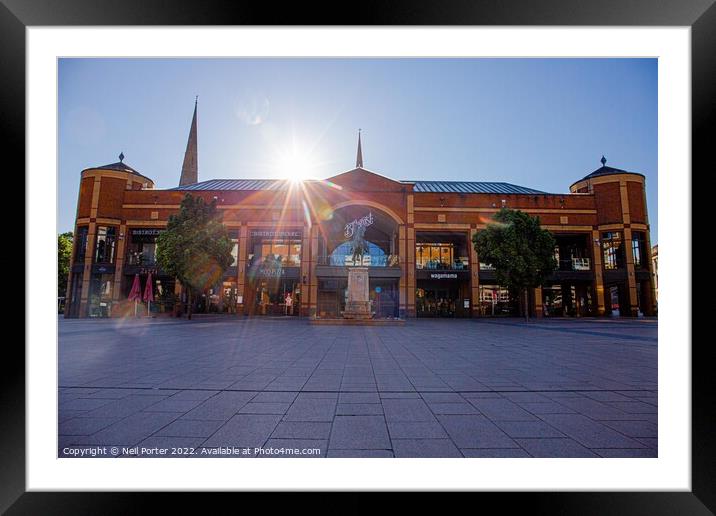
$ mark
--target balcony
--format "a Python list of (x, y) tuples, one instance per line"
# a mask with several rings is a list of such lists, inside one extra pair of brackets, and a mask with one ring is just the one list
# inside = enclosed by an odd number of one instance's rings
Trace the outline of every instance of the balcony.
[(145, 255), (134, 253), (130, 253), (127, 257), (127, 265), (151, 267), (156, 266), (156, 256)]
[(342, 267), (349, 267), (360, 266), (365, 267), (396, 268), (400, 268), (400, 261), (398, 255), (364, 255), (361, 261), (354, 261), (351, 255), (329, 255), (327, 256), (321, 256), (317, 258), (317, 265), (321, 266)]
[(453, 262), (447, 262), (435, 260), (430, 260), (423, 264), (419, 263), (416, 263), (416, 269), (421, 270), (469, 270), (469, 265), (465, 262), (460, 260), (456, 260)]
[(558, 260), (558, 266), (556, 270), (561, 271), (591, 271), (591, 262), (589, 258), (570, 258), (572, 259)]

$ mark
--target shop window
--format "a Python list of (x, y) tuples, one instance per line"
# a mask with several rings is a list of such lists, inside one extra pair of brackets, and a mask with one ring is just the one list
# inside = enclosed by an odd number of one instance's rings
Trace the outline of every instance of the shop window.
[(148, 228), (136, 228), (129, 230), (130, 240), (127, 246), (126, 259), (128, 265), (154, 266), (156, 263), (156, 237), (161, 233), (162, 229)]
[(116, 240), (116, 228), (114, 227), (99, 226), (97, 229), (97, 238), (95, 250), (95, 263), (113, 263), (114, 259)]
[(301, 243), (299, 239), (264, 239), (254, 238), (250, 250), (249, 261), (259, 263), (271, 263), (272, 265), (286, 267), (300, 267)]
[(89, 314), (90, 317), (110, 317), (112, 304), (112, 289), (114, 278), (114, 274), (93, 274), (90, 280), (90, 287), (88, 304)]
[(619, 232), (606, 232), (602, 234), (602, 244), (604, 259), (604, 267), (608, 270), (614, 270), (624, 268), (624, 257), (621, 233)]
[(77, 228), (76, 244), (75, 255), (74, 263), (82, 263), (85, 261), (86, 251), (88, 232), (88, 226), (82, 226)]
[(232, 251), (231, 249), (232, 261), (231, 266), (237, 266), (238, 262), (239, 244), (239, 232), (236, 230), (229, 230), (229, 237), (232, 243)]
[(479, 287), (480, 311), (481, 315), (491, 316), (504, 315), (512, 315), (514, 311), (512, 300), (508, 289), (497, 285), (481, 285)]
[(467, 256), (458, 256), (456, 252), (456, 246), (452, 243), (416, 243), (416, 267), (419, 269), (464, 269), (468, 267), (469, 262)]
[(635, 268), (646, 268), (646, 246), (645, 237), (644, 233), (640, 232), (632, 232), (632, 254)]

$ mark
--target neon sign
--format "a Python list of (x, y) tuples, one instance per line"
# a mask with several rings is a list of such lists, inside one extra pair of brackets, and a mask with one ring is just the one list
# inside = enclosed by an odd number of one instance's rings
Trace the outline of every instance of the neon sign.
[(360, 218), (354, 220), (346, 225), (344, 229), (344, 234), (345, 238), (350, 238), (354, 235), (356, 227), (362, 227), (366, 228), (374, 223), (374, 218), (371, 212), (369, 210), (369, 214)]

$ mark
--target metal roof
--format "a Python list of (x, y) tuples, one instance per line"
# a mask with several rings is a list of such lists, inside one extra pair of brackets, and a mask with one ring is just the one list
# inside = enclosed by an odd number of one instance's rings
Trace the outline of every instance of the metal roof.
[(604, 165), (586, 176), (578, 181), (577, 182), (583, 181), (589, 179), (596, 177), (608, 175), (619, 174), (635, 174), (639, 175), (644, 176), (643, 174), (620, 169), (606, 166)]
[(448, 193), (471, 193), (494, 194), (544, 194), (545, 192), (512, 184), (501, 182), (467, 182), (445, 181), (414, 181), (414, 192), (421, 192)]
[[(446, 181), (401, 181), (405, 183), (414, 184), (414, 192), (486, 194), (544, 194), (545, 192), (508, 183), (500, 182), (468, 182)], [(169, 190), (192, 191), (222, 191), (241, 190), (245, 191), (272, 190), (284, 190), (291, 184), (288, 180), (274, 179), (215, 179), (197, 183), (175, 187)]]
[(218, 190), (226, 191), (235, 190), (253, 191), (264, 190), (281, 190), (287, 188), (289, 182), (287, 180), (273, 179), (214, 179), (206, 181), (175, 187), (168, 190), (188, 190), (195, 191)]
[(115, 163), (99, 166), (91, 167), (84, 170), (92, 170), (96, 169), (105, 170), (114, 170), (124, 172), (128, 172), (139, 176), (152, 181), (154, 181), (145, 176), (125, 163), (121, 161)]

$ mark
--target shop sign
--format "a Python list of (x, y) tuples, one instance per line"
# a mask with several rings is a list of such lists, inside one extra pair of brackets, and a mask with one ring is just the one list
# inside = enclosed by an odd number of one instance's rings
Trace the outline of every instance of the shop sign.
[(280, 277), (285, 276), (286, 271), (284, 268), (270, 267), (264, 268), (258, 268), (258, 275), (262, 277), (272, 278), (273, 277)]
[(430, 279), (455, 279), (459, 278), (457, 273), (430, 273)]
[(345, 238), (351, 238), (354, 234), (357, 227), (362, 227), (366, 228), (374, 223), (374, 218), (371, 211), (363, 217), (355, 219), (351, 222), (345, 225), (344, 233)]
[(162, 233), (165, 229), (153, 228), (130, 228), (130, 234), (132, 238), (132, 242), (137, 243), (143, 242), (150, 243), (155, 242), (157, 236)]
[(302, 231), (296, 230), (289, 231), (287, 230), (252, 230), (249, 234), (253, 237), (283, 238), (302, 238)]

